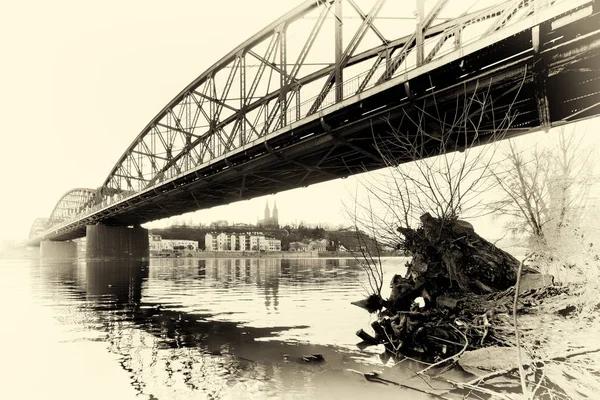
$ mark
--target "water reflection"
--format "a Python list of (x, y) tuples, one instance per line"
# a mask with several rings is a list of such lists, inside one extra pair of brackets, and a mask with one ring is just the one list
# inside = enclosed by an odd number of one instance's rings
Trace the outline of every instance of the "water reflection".
[(114, 309), (135, 311), (141, 302), (142, 296), (142, 283), (148, 278), (149, 264), (138, 262), (116, 262), (112, 263), (88, 261), (83, 270), (85, 273), (85, 287), (81, 288), (86, 292), (86, 300), (94, 302), (100, 309), (107, 307)]
[[(189, 259), (153, 260), (152, 264), (91, 262), (78, 264), (42, 265), (40, 271), (46, 295), (58, 300), (64, 322), (74, 327), (82, 337), (107, 343), (110, 352), (119, 356), (119, 364), (131, 376), (131, 383), (138, 393), (153, 398), (185, 398), (200, 395), (206, 398), (341, 398), (372, 397), (374, 387), (349, 370), (371, 371), (379, 363), (377, 355), (356, 351), (354, 331), (368, 320), (363, 311), (350, 306), (348, 302), (360, 296), (362, 271), (352, 260), (263, 259)], [(389, 377), (403, 380), (403, 384), (424, 385), (407, 369), (388, 370)], [(377, 397), (396, 398), (402, 390), (397, 387), (376, 387)], [(326, 360), (322, 363), (305, 363), (302, 355), (321, 353)]]

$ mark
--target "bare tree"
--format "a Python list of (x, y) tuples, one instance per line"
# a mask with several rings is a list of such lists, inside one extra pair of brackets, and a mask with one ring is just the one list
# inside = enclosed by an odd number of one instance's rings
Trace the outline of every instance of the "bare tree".
[(574, 130), (568, 133), (563, 127), (559, 130), (556, 144), (549, 148), (541, 148), (537, 146), (529, 153), (519, 150), (513, 140), (509, 141), (505, 159), (501, 166), (493, 174), (504, 197), (492, 204), (494, 212), (512, 217), (507, 226), (513, 234), (528, 234), (537, 250), (547, 252), (563, 239), (565, 234), (569, 235), (579, 228), (586, 211), (593, 179), (593, 167), (591, 163), (594, 147), (585, 146), (583, 136), (575, 134)]
[[(358, 252), (360, 256), (354, 254), (355, 258), (366, 273), (369, 286), (368, 292), (370, 304), (365, 304), (365, 308), (371, 312), (380, 310), (382, 306), (380, 299), (382, 298), (381, 292), (382, 292), (384, 277), (383, 267), (381, 261), (381, 245), (377, 239), (377, 235), (373, 228), (376, 225), (372, 222), (375, 216), (372, 212), (368, 217), (372, 223), (369, 224), (371, 231), (366, 233), (362, 232), (358, 224), (358, 220), (354, 218), (354, 229), (357, 241)], [(355, 207), (353, 214), (357, 216), (357, 209), (358, 203), (354, 202)]]
[[(376, 233), (380, 243), (403, 249), (403, 237), (397, 233), (399, 227), (410, 228), (418, 225), (422, 214), (429, 213), (444, 221), (454, 221), (461, 217), (474, 217), (490, 211), (483, 207), (484, 194), (498, 184), (490, 172), (497, 161), (495, 157), (498, 147), (496, 142), (507, 137), (515, 117), (512, 111), (513, 103), (505, 104), (500, 111), (496, 109), (488, 88), (476, 88), (470, 95), (464, 94), (455, 98), (456, 108), (453, 113), (441, 113), (438, 109), (435, 96), (420, 106), (414, 105), (412, 111), (406, 111), (395, 125), (388, 120), (388, 130), (384, 136), (373, 133), (379, 155), (388, 167), (382, 172), (370, 174), (360, 181), (366, 193), (362, 198), (355, 198), (353, 202), (359, 205), (350, 214), (356, 225), (367, 231)], [(518, 93), (521, 83), (513, 90)]]
[[(486, 197), (482, 195), (497, 185), (490, 171), (496, 161), (497, 142), (508, 136), (516, 115), (511, 111), (523, 81), (518, 81), (507, 92), (515, 95), (512, 101), (505, 99), (495, 104), (489, 87), (476, 85), (451, 98), (447, 94), (442, 101), (434, 95), (403, 110), (399, 118), (385, 120), (388, 129), (373, 134), (376, 151), (388, 167), (381, 172), (368, 174), (359, 179), (364, 194), (355, 194), (352, 206), (345, 209), (357, 232), (367, 232), (372, 242), (377, 244), (376, 252), (362, 249), (358, 260), (367, 273), (371, 294), (361, 305), (371, 311), (384, 304), (395, 309), (392, 303), (411, 297), (397, 292), (400, 287), (420, 287), (428, 260), (443, 264), (448, 283), (464, 289), (485, 292), (494, 291), (493, 285), (505, 286), (512, 284), (518, 261), (475, 234), (471, 225), (458, 219), (476, 216), (486, 211), (482, 203)], [(406, 276), (394, 280), (391, 297), (387, 303), (380, 297), (384, 276), (380, 256), (380, 247), (393, 247), (414, 257), (408, 264)], [(495, 278), (485, 282), (468, 274), (485, 268)], [(466, 252), (480, 255), (477, 261), (465, 261), (461, 254)], [(464, 241), (466, 247), (457, 252), (458, 246), (451, 244), (457, 240)], [(439, 250), (434, 256), (428, 249), (433, 246)], [(456, 236), (457, 232), (464, 232), (463, 237)], [(465, 272), (468, 264), (471, 272)]]
[[(461, 315), (472, 312), (474, 318), (457, 326), (454, 314), (445, 311), (433, 318), (436, 307), (426, 308), (426, 317), (415, 308), (415, 298), (440, 300), (442, 294), (457, 296), (461, 293), (483, 295), (496, 292), (505, 295), (512, 290), (515, 340), (524, 344), (534, 341), (516, 328), (516, 315), (519, 287), (511, 288), (526, 267), (514, 258), (478, 236), (470, 226), (458, 219), (501, 210), (517, 219), (519, 225), (513, 227), (547, 240), (550, 226), (557, 232), (571, 231), (581, 223), (581, 211), (588, 201), (591, 176), (590, 166), (580, 162), (591, 160), (591, 150), (586, 148), (580, 140), (561, 132), (556, 151), (538, 149), (530, 159), (519, 151), (513, 141), (508, 143), (508, 154), (500, 155), (500, 145), (490, 144), (508, 137), (517, 116), (512, 112), (512, 104), (502, 110), (503, 117), (495, 119), (497, 109), (489, 92), (476, 91), (463, 97), (453, 118), (431, 112), (432, 107), (425, 104), (413, 106), (416, 112), (407, 111), (401, 121), (389, 122), (389, 135), (375, 134), (378, 153), (389, 167), (382, 173), (369, 175), (361, 180), (367, 195), (355, 197), (351, 215), (356, 228), (370, 233), (382, 243), (395, 245), (413, 256), (403, 276), (393, 276), (391, 296), (384, 303), (390, 319), (382, 318), (372, 325), (375, 335), (371, 340), (361, 329), (361, 339), (385, 344), (387, 350), (397, 353), (405, 350), (435, 351), (436, 343), (453, 357), (461, 355), (465, 350), (502, 336), (488, 334), (488, 330), (501, 326), (501, 319), (493, 317), (507, 313), (492, 311), (496, 305), (491, 301), (488, 310), (475, 306), (483, 297), (471, 303), (461, 302)], [(506, 194), (490, 208), (484, 203), (491, 191)], [(364, 255), (366, 270), (376, 277), (373, 267), (380, 266)], [(589, 297), (595, 299), (590, 308), (596, 310), (598, 290), (589, 292)], [(543, 375), (532, 392), (539, 390)], [(443, 345), (435, 341), (445, 337)], [(444, 315), (451, 315), (450, 320), (444, 321)], [(524, 394), (530, 389), (523, 383)], [(507, 342), (502, 339), (498, 342), (504, 346)], [(411, 312), (418, 316), (411, 320)], [(427, 342), (427, 350), (420, 346)]]

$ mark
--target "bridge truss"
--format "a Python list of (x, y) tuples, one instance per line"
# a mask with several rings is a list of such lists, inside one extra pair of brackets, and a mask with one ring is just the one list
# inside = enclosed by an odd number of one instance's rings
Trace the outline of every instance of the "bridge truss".
[(50, 226), (71, 218), (77, 215), (86, 209), (94, 205), (97, 199), (97, 191), (93, 189), (79, 188), (70, 190), (62, 196), (55, 206), (47, 222)]
[(28, 238), (31, 239), (35, 238), (37, 236), (46, 230), (49, 226), (48, 221), (50, 220), (47, 218), (37, 218), (33, 223), (30, 229), (30, 230)]
[(216, 159), (320, 110), (424, 64), (532, 14), (537, 9), (550, 3), (531, 0), (512, 0), (487, 6), (485, 1), (446, 0), (420, 1), (416, 18), (410, 15), (407, 22), (406, 3), (387, 0), (311, 0), (297, 7), (237, 47), (199, 76), (161, 110), (140, 133), (118, 161), (102, 185), (102, 197), (125, 191), (137, 192), (153, 186), (193, 168)]
[(438, 118), (426, 127), (434, 134), (455, 114), (469, 111), (462, 103), (483, 98), (494, 100), (472, 113), (483, 133), (491, 133), (508, 113), (513, 113), (509, 136), (592, 117), (600, 113), (600, 11), (596, 0), (511, 0), (489, 5), (482, 0), (433, 0), (418, 3), (416, 18), (403, 19), (405, 3), (388, 0), (313, 0), (303, 3), (237, 47), (193, 81), (155, 116), (126, 150), (97, 191), (80, 188), (66, 194), (57, 205), (44, 231), (28, 242), (35, 245), (42, 239), (66, 240), (85, 235), (85, 224), (133, 225), (201, 209), (330, 180), (387, 166), (378, 154), (374, 131), (384, 140), (392, 122), (409, 136), (414, 134), (406, 120), (437, 114)]

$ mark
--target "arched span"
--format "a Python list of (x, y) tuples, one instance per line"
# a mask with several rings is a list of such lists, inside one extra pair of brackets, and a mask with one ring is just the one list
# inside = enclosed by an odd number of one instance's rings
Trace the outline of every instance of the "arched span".
[(37, 218), (33, 223), (30, 229), (29, 237), (30, 239), (35, 237), (39, 234), (47, 229), (49, 224), (49, 219), (47, 218)]
[(188, 85), (155, 116), (135, 139), (112, 169), (101, 188), (101, 196), (106, 199), (111, 193), (138, 192), (212, 160), (331, 105), (460, 48), (463, 44), (475, 40), (533, 13), (535, 2), (510, 0), (494, 5), (476, 0), (432, 0), (425, 2), (418, 34), (415, 30), (416, 20), (411, 9), (403, 2), (388, 0), (309, 0), (284, 15), (231, 51)]
[(65, 220), (74, 216), (81, 212), (91, 205), (94, 205), (97, 197), (97, 191), (93, 189), (83, 188), (76, 188), (69, 191), (62, 196), (55, 206), (48, 220), (49, 226)]

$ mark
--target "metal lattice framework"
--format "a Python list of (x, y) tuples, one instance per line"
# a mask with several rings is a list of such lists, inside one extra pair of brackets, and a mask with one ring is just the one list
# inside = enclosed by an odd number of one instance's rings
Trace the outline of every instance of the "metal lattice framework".
[(58, 223), (77, 215), (87, 208), (94, 204), (97, 198), (97, 191), (93, 189), (81, 188), (77, 188), (69, 191), (62, 196), (55, 206), (47, 222), (50, 225)]
[(33, 223), (30, 229), (29, 238), (33, 238), (37, 236), (48, 228), (49, 224), (48, 225), (49, 219), (47, 218), (37, 218)]
[[(496, 130), (498, 122), (510, 114), (512, 120), (507, 137), (556, 126), (600, 115), (600, 2), (593, 0), (510, 0), (488, 6), (485, 0), (416, 0), (416, 16), (406, 18), (406, 3), (387, 0), (311, 0), (294, 9), (240, 45), (193, 81), (158, 113), (128, 147), (99, 189), (74, 189), (63, 196), (46, 222), (36, 221), (29, 244), (36, 245), (42, 240), (67, 240), (84, 236), (89, 224), (129, 226), (360, 173), (387, 166), (378, 154), (378, 143), (389, 139), (389, 126), (403, 127), (407, 138), (415, 134), (409, 123), (418, 119), (433, 134), (457, 114), (478, 120), (482, 137)], [(471, 103), (482, 104), (482, 110), (471, 110)], [(438, 121), (425, 122), (424, 116), (436, 116)], [(401, 162), (415, 161), (410, 156)]]
[(379, 0), (311, 0), (297, 7), (237, 47), (199, 76), (161, 110), (135, 139), (118, 161), (102, 185), (101, 192), (103, 199), (117, 193), (141, 191), (203, 164), (208, 163), (292, 123), (414, 68), (430, 62), (445, 53), (458, 49), (464, 44), (486, 36), (508, 24), (528, 16), (545, 1), (513, 0), (487, 6), (481, 1), (450, 0), (418, 1), (417, 17), (400, 25), (398, 16), (406, 15), (406, 2)]

